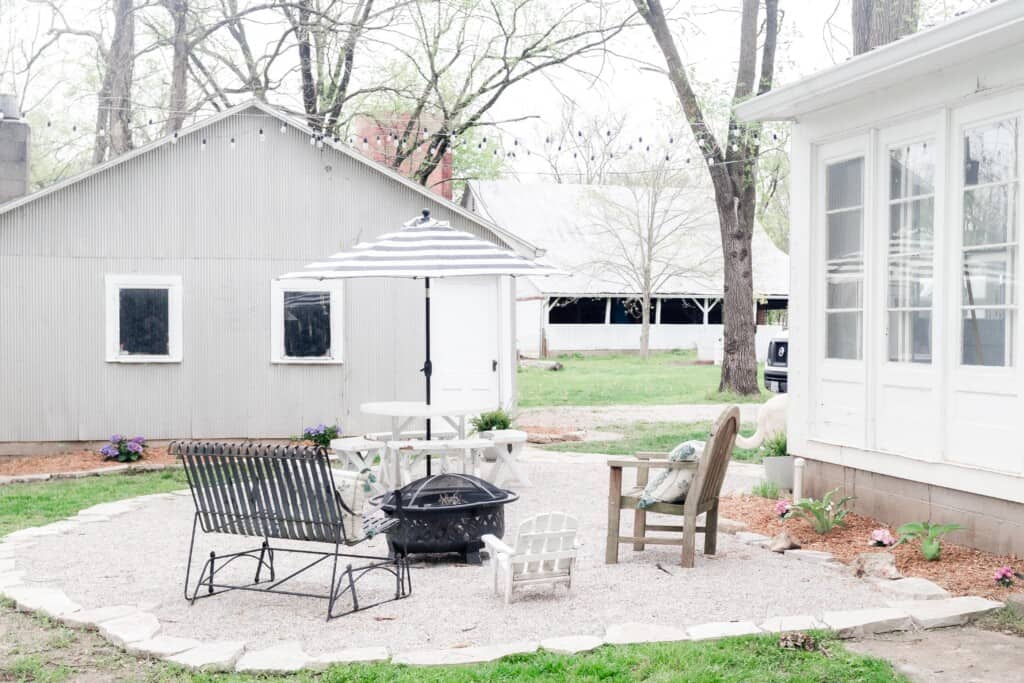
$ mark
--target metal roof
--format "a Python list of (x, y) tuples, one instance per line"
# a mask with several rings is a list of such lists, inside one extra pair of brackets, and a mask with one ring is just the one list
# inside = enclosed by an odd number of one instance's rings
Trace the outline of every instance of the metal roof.
[[(543, 250), (474, 213), (416, 183), (390, 168), (384, 166), (350, 149), (344, 144), (335, 144), (331, 139), (323, 139), (324, 145), (362, 164), (373, 171), (382, 174), (422, 195), (425, 199), (442, 205), (449, 210), (460, 215), (492, 233), (518, 252), (531, 257), (541, 256)], [(132, 150), (40, 190), (0, 205), (0, 215), (37, 200), (61, 191), (84, 180), (100, 174), (154, 150), (174, 143), (174, 136), (168, 135)], [(251, 100), (213, 115), (181, 129), (178, 134), (178, 142), (218, 122), (250, 109), (256, 109), (307, 135), (313, 135), (313, 131), (301, 121), (266, 103), (256, 100)]]
[[(470, 181), (464, 204), (510, 232), (546, 250), (541, 261), (571, 275), (557, 275), (529, 279), (538, 290), (549, 295), (601, 296), (606, 295), (636, 295), (636, 289), (595, 267), (615, 246), (613, 237), (596, 223), (601, 219), (592, 208), (596, 202), (613, 202), (622, 207), (634, 206), (636, 201), (628, 188), (620, 186), (547, 183), (521, 183), (510, 181)], [(682, 234), (686, 243), (680, 253), (697, 256), (701, 263), (690, 275), (673, 278), (655, 293), (662, 295), (701, 296), (723, 296), (721, 240), (714, 202), (709, 190), (687, 195), (688, 206), (679, 209), (703, 217), (698, 225)], [(760, 225), (755, 225), (752, 248), (753, 254), (754, 291), (756, 296), (789, 296), (789, 256), (776, 247)]]

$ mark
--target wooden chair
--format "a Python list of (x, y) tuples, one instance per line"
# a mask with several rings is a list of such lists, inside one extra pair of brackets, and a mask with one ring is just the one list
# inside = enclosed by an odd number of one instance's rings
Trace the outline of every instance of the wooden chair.
[[(618, 552), (620, 543), (632, 543), (635, 551), (643, 551), (646, 544), (682, 545), (681, 563), (683, 567), (693, 568), (695, 558), (695, 539), (697, 531), (705, 534), (704, 554), (712, 556), (716, 551), (718, 509), (719, 497), (739, 427), (739, 410), (735, 405), (725, 409), (716, 421), (701, 457), (698, 462), (669, 462), (665, 453), (638, 453), (635, 460), (612, 460), (608, 462), (609, 472), (608, 532), (606, 550), (606, 564), (618, 563)], [(681, 504), (657, 503), (646, 509), (637, 509), (641, 494), (648, 481), (650, 469), (689, 469), (696, 469), (687, 497)], [(683, 525), (647, 524), (647, 512), (683, 516)], [(620, 517), (622, 508), (634, 509), (633, 536), (620, 535)], [(636, 487), (623, 493), (622, 474), (625, 468), (637, 468)], [(648, 536), (649, 531), (666, 532), (682, 532), (681, 537), (677, 535)], [(706, 513), (704, 526), (697, 526), (697, 517)]]
[(493, 535), (487, 534), (481, 538), (490, 555), (494, 592), (499, 593), (499, 587), (503, 588), (505, 604), (509, 604), (514, 587), (527, 585), (564, 583), (570, 589), (579, 545), (577, 538), (578, 519), (563, 513), (555, 512), (540, 515), (524, 520), (520, 525), (516, 536), (510, 546)]

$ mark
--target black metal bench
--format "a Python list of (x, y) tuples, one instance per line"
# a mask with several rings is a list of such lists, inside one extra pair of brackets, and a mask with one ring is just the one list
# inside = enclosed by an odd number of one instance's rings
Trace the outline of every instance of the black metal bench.
[[(365, 535), (345, 527), (353, 524), (358, 511), (350, 510), (337, 492), (326, 450), (319, 447), (197, 442), (172, 442), (169, 451), (182, 459), (195, 506), (195, 512), (185, 580), (185, 598), (191, 602), (231, 590), (245, 590), (328, 599), (327, 620), (411, 595), (408, 561), (396, 552), (394, 557), (341, 552), (404, 520), (402, 509), (386, 517), (381, 515), (363, 525)], [(190, 595), (189, 583), (198, 527), (204, 532), (249, 536), (264, 539), (259, 548), (221, 554), (211, 552)], [(395, 577), (395, 597), (361, 605), (356, 592), (356, 582), (373, 571), (387, 571)], [(279, 588), (285, 583), (327, 560), (332, 563), (330, 587), (328, 593), (310, 593)], [(216, 577), (226, 566), (244, 557), (256, 561), (254, 582), (238, 585), (220, 583)], [(315, 559), (283, 578), (277, 580), (273, 556), (281, 552), (311, 555)], [(333, 544), (333, 550), (271, 546), (271, 539)], [(352, 608), (336, 612), (336, 604), (349, 593)], [(350, 560), (364, 561), (356, 566)], [(264, 571), (270, 576), (261, 581)]]

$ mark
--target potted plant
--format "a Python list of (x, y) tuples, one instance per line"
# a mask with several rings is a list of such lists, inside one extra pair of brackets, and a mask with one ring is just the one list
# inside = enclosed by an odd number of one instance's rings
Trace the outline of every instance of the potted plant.
[(787, 454), (787, 437), (785, 431), (780, 431), (768, 438), (763, 445), (763, 463), (766, 479), (776, 484), (780, 489), (793, 490), (793, 464), (794, 456)]
[(511, 418), (506, 411), (499, 409), (493, 411), (485, 412), (471, 419), (471, 424), (475, 433), (481, 438), (496, 441), (496, 446), (485, 450), (483, 454), (484, 460), (488, 462), (495, 462), (498, 456), (493, 448), (503, 447), (509, 442), (525, 441), (525, 433), (511, 429)]

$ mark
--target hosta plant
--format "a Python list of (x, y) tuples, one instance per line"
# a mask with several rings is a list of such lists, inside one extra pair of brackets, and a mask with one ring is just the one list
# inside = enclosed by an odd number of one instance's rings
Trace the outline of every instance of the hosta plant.
[(933, 561), (940, 559), (941, 553), (941, 539), (949, 533), (963, 529), (962, 525), (954, 524), (933, 524), (929, 522), (912, 522), (901, 526), (896, 530), (900, 537), (897, 545), (920, 539), (921, 543), (921, 551), (926, 560)]
[(788, 516), (801, 517), (807, 520), (818, 534), (826, 534), (830, 532), (836, 527), (844, 524), (844, 520), (849, 511), (846, 505), (855, 498), (849, 496), (836, 499), (834, 498), (840, 489), (836, 488), (826, 493), (821, 500), (811, 499), (803, 499), (793, 504)]
[(314, 426), (305, 428), (301, 437), (301, 440), (309, 441), (320, 447), (329, 448), (332, 440), (338, 438), (342, 430), (337, 424), (328, 426), (322, 423)]
[(116, 460), (123, 463), (136, 461), (143, 457), (147, 444), (143, 436), (136, 436), (131, 439), (119, 434), (115, 434), (110, 437), (109, 443), (104, 446), (100, 449), (100, 453), (104, 456), (104, 460)]

